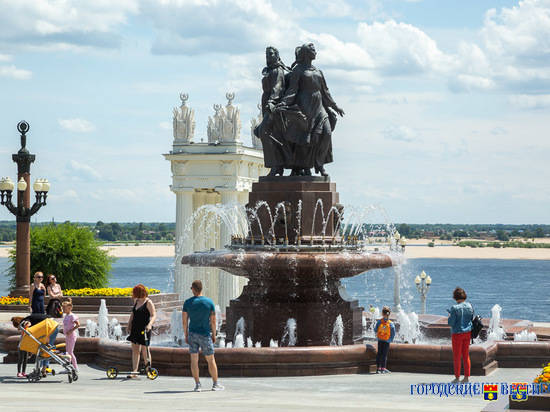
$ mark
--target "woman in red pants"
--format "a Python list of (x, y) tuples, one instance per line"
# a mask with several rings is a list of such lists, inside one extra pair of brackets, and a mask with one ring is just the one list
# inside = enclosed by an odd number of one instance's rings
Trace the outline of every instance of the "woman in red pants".
[(461, 358), (462, 358), (464, 369), (464, 378), (461, 382), (468, 382), (470, 374), (470, 367), (469, 348), (470, 344), (473, 314), (473, 309), (471, 304), (466, 301), (467, 296), (465, 291), (461, 288), (457, 287), (453, 293), (453, 297), (457, 303), (448, 310), (449, 314), (448, 323), (451, 327), (452, 339), (452, 346), (455, 378), (451, 383), (458, 383), (461, 373)]

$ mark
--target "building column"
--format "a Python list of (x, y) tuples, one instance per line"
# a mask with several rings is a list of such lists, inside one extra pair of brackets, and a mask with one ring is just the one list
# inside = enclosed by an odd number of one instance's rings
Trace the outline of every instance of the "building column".
[(184, 298), (190, 297), (189, 289), (194, 277), (194, 269), (190, 267), (181, 264), (181, 259), (183, 255), (194, 252), (194, 232), (191, 220), (193, 213), (193, 190), (176, 191), (176, 227), (175, 254), (174, 291)]

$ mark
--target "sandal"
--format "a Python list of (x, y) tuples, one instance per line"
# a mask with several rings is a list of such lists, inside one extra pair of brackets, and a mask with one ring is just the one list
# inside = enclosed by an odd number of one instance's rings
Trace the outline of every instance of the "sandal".
[(138, 375), (136, 375), (138, 374), (133, 372), (127, 375), (127, 379), (133, 379), (138, 380), (140, 379)]

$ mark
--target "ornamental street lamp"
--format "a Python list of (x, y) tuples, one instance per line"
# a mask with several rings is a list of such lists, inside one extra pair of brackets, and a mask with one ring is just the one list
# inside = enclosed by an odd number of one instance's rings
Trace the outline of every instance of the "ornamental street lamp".
[(405, 252), (406, 242), (406, 238), (403, 236), (402, 236), (399, 241), (400, 242), (398, 242), (401, 247), (401, 251), (404, 253)]
[[(46, 205), (47, 194), (50, 188), (50, 183), (45, 179), (37, 179), (33, 186), (36, 198), (34, 204), (30, 207), (30, 167), (35, 159), (35, 154), (30, 154), (26, 146), (26, 135), (30, 127), (27, 122), (22, 121), (17, 124), (17, 129), (21, 134), (21, 147), (17, 154), (12, 155), (13, 162), (17, 163), (18, 174), (16, 186), (9, 177), (0, 179), (0, 203), (6, 207), (16, 218), (16, 285), (9, 295), (14, 296), (28, 296), (30, 287), (30, 219), (41, 207)], [(17, 207), (12, 202), (12, 192), (17, 185)]]
[(421, 314), (426, 314), (426, 297), (430, 286), (432, 282), (431, 277), (426, 275), (425, 271), (422, 271), (419, 277), (418, 274), (415, 279), (415, 283), (418, 291), (419, 291), (421, 299)]
[(394, 230), (396, 231), (392, 234), (389, 234), (387, 240), (389, 247), (390, 251), (393, 250), (393, 244), (394, 244), (393, 240), (395, 240), (395, 246), (397, 247), (399, 243), (401, 236), (397, 230)]

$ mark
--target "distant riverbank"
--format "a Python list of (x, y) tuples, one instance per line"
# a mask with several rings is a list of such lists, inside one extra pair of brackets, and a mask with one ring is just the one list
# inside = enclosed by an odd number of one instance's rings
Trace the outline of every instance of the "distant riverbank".
[[(429, 247), (425, 244), (420, 244), (412, 241), (405, 249), (405, 256), (408, 258), (428, 258), (451, 259), (496, 259), (519, 260), (550, 260), (550, 249), (499, 248), (494, 248), (490, 247), (482, 248), (460, 247), (447, 244), (438, 244), (437, 242), (435, 247)], [(108, 250), (110, 255), (116, 257), (174, 257), (175, 251), (174, 245), (166, 244), (141, 244), (139, 245), (108, 245), (101, 247), (105, 250)], [(0, 247), (0, 257), (8, 257), (9, 247)]]

